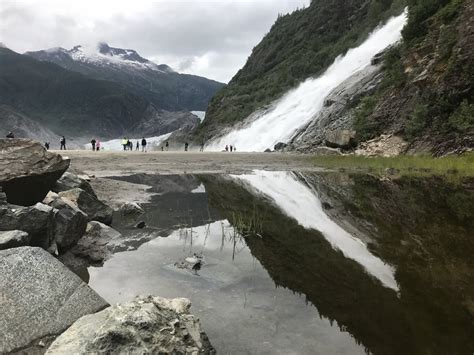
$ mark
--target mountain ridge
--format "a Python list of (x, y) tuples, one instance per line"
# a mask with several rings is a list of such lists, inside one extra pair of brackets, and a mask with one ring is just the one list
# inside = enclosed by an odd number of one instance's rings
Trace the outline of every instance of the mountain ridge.
[(112, 47), (103, 42), (94, 47), (85, 47), (78, 44), (69, 50), (59, 47), (38, 51), (25, 52), (26, 55), (41, 61), (54, 63), (66, 69), (97, 79), (101, 79), (119, 83), (124, 86), (132, 93), (148, 100), (160, 109), (171, 111), (206, 111), (208, 102), (218, 89), (222, 88), (225, 84), (195, 75), (177, 73), (165, 64), (157, 64), (139, 55), (135, 50)]

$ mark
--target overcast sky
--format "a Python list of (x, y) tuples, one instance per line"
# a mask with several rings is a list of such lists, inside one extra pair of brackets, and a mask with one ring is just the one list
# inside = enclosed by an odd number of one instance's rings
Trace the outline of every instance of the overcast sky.
[(70, 48), (78, 44), (92, 45), (101, 41), (107, 42), (110, 46), (135, 49), (143, 56), (158, 63), (166, 63), (180, 72), (191, 73), (226, 82), (243, 66), (252, 49), (269, 30), (280, 12), (284, 14), (308, 5), (310, 0), (67, 0), (60, 1), (42, 0), (0, 0), (0, 41), (13, 50), (22, 53), (29, 50), (37, 50), (55, 47)]

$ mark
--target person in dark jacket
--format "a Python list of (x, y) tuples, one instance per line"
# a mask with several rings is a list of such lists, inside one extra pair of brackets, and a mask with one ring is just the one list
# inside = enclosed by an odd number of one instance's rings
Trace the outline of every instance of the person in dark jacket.
[(142, 151), (142, 152), (146, 152), (146, 150), (147, 142), (145, 138), (143, 137), (141, 141)]
[(95, 151), (96, 149), (95, 150), (96, 147), (96, 140), (94, 138), (91, 140), (92, 150)]
[(60, 140), (60, 150), (64, 150), (62, 149), (66, 150), (66, 139), (63, 135)]

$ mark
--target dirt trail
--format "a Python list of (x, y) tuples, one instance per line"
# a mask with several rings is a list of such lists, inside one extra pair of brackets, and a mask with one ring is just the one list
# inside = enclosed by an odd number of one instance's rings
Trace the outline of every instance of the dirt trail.
[(311, 163), (307, 156), (303, 155), (283, 153), (230, 153), (206, 152), (202, 153), (194, 152), (150, 152), (146, 153), (134, 152), (95, 152), (83, 150), (55, 151), (71, 159), (71, 170), (84, 172), (99, 177), (135, 174), (136, 173), (171, 174), (194, 173), (242, 173), (254, 170), (315, 171), (320, 170)]

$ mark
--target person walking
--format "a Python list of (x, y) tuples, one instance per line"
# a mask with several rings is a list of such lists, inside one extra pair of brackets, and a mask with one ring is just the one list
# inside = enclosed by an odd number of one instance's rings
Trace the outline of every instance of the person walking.
[(10, 131), (6, 136), (6, 138), (11, 139), (15, 138), (14, 137), (14, 135), (12, 131)]
[(44, 145), (47, 151), (48, 149), (49, 151), (50, 145), (50, 143), (49, 142), (45, 142)]
[(200, 152), (203, 152), (204, 150), (204, 142), (202, 142), (200, 148)]
[(165, 143), (165, 150), (168, 151), (169, 147), (169, 143), (167, 140)]
[(128, 146), (128, 141), (126, 137), (125, 136), (122, 140), (122, 143), (124, 151), (126, 151)]
[(92, 151), (95, 151), (96, 149), (96, 141), (93, 137), (92, 141), (91, 139)]
[(96, 146), (96, 151), (100, 151), (101, 145), (100, 141), (98, 140), (97, 139)]
[(233, 147), (234, 146), (230, 145), (230, 152), (233, 152)]
[(142, 152), (146, 152), (147, 150), (146, 151), (147, 142), (145, 138), (143, 136), (141, 142), (142, 148)]
[(66, 139), (63, 135), (60, 140), (60, 150), (64, 150), (62, 149), (66, 150)]
[(183, 150), (188, 151), (188, 146), (189, 146), (188, 142), (185, 142), (185, 149)]
[(139, 151), (140, 147), (139, 141), (137, 139), (136, 146), (136, 151)]
[(228, 152), (229, 148), (227, 144), (225, 147), (225, 151)]

